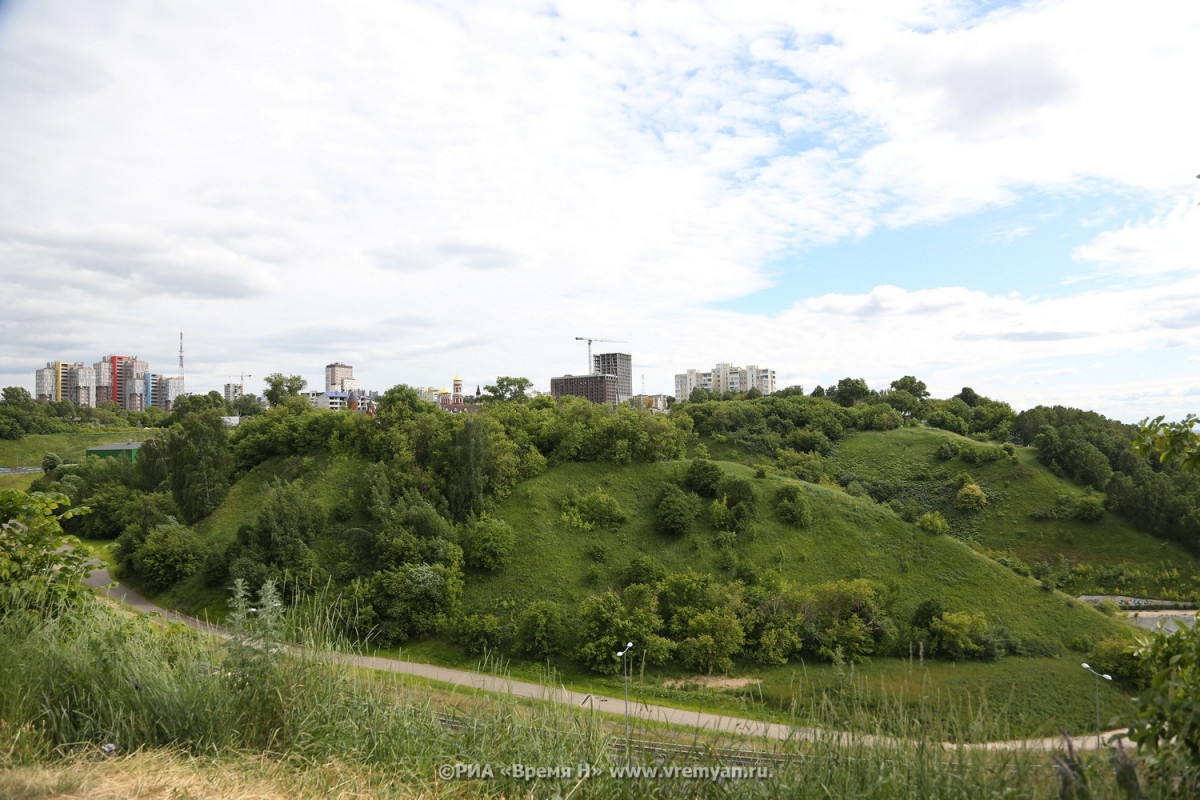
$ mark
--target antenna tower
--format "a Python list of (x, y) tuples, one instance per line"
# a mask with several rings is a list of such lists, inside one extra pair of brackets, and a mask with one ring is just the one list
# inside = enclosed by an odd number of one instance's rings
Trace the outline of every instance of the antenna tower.
[(179, 374), (181, 386), (181, 395), (183, 392), (184, 364), (183, 333), (181, 328), (179, 339)]

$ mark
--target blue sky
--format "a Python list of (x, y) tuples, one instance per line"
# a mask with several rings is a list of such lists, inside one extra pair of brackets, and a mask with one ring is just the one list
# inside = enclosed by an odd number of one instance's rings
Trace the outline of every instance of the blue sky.
[(443, 386), (459, 373), (469, 387), (520, 374), (547, 390), (551, 376), (580, 371), (586, 347), (576, 336), (624, 340), (647, 391), (671, 392), (674, 373), (724, 362), (773, 366), (781, 386), (862, 377), (875, 389), (911, 373), (945, 397), (965, 386), (1023, 409), (1041, 403), (1086, 407), (1125, 421), (1195, 412), (1200, 391), (1200, 163), (1191, 98), (1200, 62), (1200, 9), (1193, 4), (1055, 0), (1018, 4), (906, 0), (828, 4), (761, 2), (626, 3), (460, 2), (181, 2), (154, 8), (123, 0), (82, 6), (63, 0), (0, 3), (0, 371), (0, 385), (33, 386), (33, 371), (52, 359), (92, 362), (109, 353), (137, 355), (172, 373), (183, 328), (189, 390), (219, 389), (231, 374), (296, 373), (318, 386), (326, 362), (349, 362), (366, 387)]

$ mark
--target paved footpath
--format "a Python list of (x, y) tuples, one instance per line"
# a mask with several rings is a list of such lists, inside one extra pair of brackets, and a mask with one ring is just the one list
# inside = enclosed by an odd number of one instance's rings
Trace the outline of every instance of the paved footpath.
[[(624, 699), (597, 695), (516, 680), (495, 675), (414, 662), (360, 655), (341, 655), (342, 660), (355, 666), (417, 676), (451, 685), (582, 707), (589, 707), (598, 712), (619, 715), (626, 713)], [(630, 701), (628, 711), (630, 717), (643, 720), (778, 740), (809, 741), (836, 741), (847, 745), (854, 744), (902, 746), (904, 741), (891, 737), (845, 732), (833, 732), (811, 727), (799, 727)], [(218, 626), (155, 605), (131, 589), (113, 581), (106, 569), (94, 569), (85, 582), (95, 589), (105, 588), (105, 594), (141, 613), (161, 615), (165, 619), (180, 622), (198, 630), (224, 636), (224, 631)], [(1064, 737), (1053, 737), (958, 745), (946, 743), (945, 748), (1064, 750)], [(1090, 750), (1102, 746), (1113, 747), (1113, 739), (1126, 731), (1115, 730), (1102, 734), (1103, 745), (1095, 734), (1072, 737), (1071, 742), (1075, 750)]]

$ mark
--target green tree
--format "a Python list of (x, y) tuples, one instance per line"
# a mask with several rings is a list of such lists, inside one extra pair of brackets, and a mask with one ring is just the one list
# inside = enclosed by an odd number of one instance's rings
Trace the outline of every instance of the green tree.
[(847, 377), (839, 380), (834, 392), (834, 398), (838, 404), (844, 407), (851, 407), (857, 403), (865, 401), (871, 395), (870, 390), (865, 380), (861, 378), (855, 379)]
[(155, 528), (147, 535), (145, 540), (132, 556), (132, 566), (153, 591), (161, 591), (196, 573), (204, 563), (206, 551), (201, 538), (188, 528), (172, 520)]
[(91, 570), (91, 556), (78, 547), (78, 540), (63, 533), (61, 524), (63, 520), (88, 511), (84, 509), (71, 509), (69, 499), (59, 492), (25, 492), (13, 489), (0, 489), (0, 613), (15, 609), (32, 608), (47, 610), (66, 605), (76, 605), (91, 596), (91, 590), (81, 582)]
[(485, 421), (472, 416), (467, 418), (454, 437), (452, 480), (450, 490), (451, 510), (456, 520), (464, 520), (479, 516), (482, 512), (485, 492), (489, 484), (494, 466), (494, 452)]
[(679, 658), (686, 667), (710, 674), (715, 671), (727, 672), (733, 668), (733, 657), (740, 652), (745, 642), (745, 632), (737, 615), (730, 608), (719, 606), (701, 611), (688, 619), (685, 629), (685, 635), (678, 647)]
[(227, 441), (227, 430), (217, 410), (211, 409), (186, 415), (171, 429), (166, 444), (166, 456), (169, 482), (174, 499), (184, 517), (184, 521), (190, 524), (206, 517), (222, 503), (229, 489), (233, 460)]
[(908, 393), (919, 401), (927, 399), (930, 395), (925, 382), (921, 381), (910, 375), (907, 375), (891, 382), (890, 388), (895, 391), (902, 391)]
[(523, 377), (498, 376), (495, 384), (485, 385), (483, 398), (486, 402), (509, 401), (524, 403), (528, 401), (527, 391), (532, 385), (532, 381)]
[(266, 385), (263, 394), (270, 406), (277, 406), (283, 403), (286, 397), (298, 397), (307, 385), (307, 380), (297, 375), (285, 375), (277, 372), (269, 375), (264, 379)]

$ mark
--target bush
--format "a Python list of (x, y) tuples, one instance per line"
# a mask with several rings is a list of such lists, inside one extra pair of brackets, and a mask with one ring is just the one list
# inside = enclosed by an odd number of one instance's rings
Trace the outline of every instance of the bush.
[(503, 520), (492, 518), (485, 515), (464, 529), (461, 537), (464, 561), (468, 566), (480, 569), (497, 570), (507, 563), (515, 546), (516, 538), (515, 532), (509, 524)]
[(654, 513), (657, 529), (662, 533), (677, 536), (685, 535), (691, 530), (697, 513), (697, 509), (692, 495), (671, 483), (666, 483), (661, 489)]
[(642, 584), (653, 587), (658, 585), (666, 576), (666, 569), (658, 560), (649, 555), (639, 554), (633, 558), (624, 573), (623, 586)]
[(1089, 662), (1098, 672), (1111, 674), (1115, 680), (1130, 688), (1143, 690), (1149, 683), (1151, 676), (1146, 664), (1137, 656), (1137, 644), (1125, 638), (1111, 637), (1096, 642), (1089, 655)]
[(946, 441), (941, 444), (935, 452), (935, 456), (940, 460), (944, 461), (953, 459), (959, 455), (960, 449), (957, 443), (950, 441)]
[(530, 604), (520, 616), (516, 631), (516, 645), (519, 651), (526, 655), (539, 659), (546, 659), (565, 651), (567, 634), (566, 614), (559, 604), (550, 600), (538, 600)]
[(942, 657), (956, 661), (979, 655), (984, 651), (981, 642), (987, 630), (986, 620), (982, 614), (963, 611), (957, 612), (944, 612), (938, 617), (932, 620), (929, 627), (933, 653)]
[(581, 497), (574, 491), (562, 500), (562, 519), (567, 524), (582, 530), (589, 530), (594, 527), (605, 528), (615, 528), (625, 523), (628, 519), (628, 515), (618, 501), (602, 489), (598, 488)]
[(785, 485), (777, 491), (775, 497), (776, 503), (775, 508), (777, 517), (784, 523), (801, 529), (808, 528), (812, 523), (813, 516), (810, 503), (798, 486)]
[(460, 619), (455, 631), (457, 641), (462, 645), (467, 652), (473, 655), (479, 655), (497, 649), (503, 640), (503, 629), (499, 618), (493, 614), (472, 614)]
[(918, 523), (920, 528), (931, 534), (937, 535), (946, 534), (949, 530), (949, 526), (943, 515), (937, 511), (923, 513)]
[(1136, 651), (1139, 668), (1150, 676), (1148, 687), (1136, 701), (1136, 711), (1130, 725), (1130, 737), (1140, 750), (1150, 756), (1165, 775), (1173, 775), (1185, 786), (1195, 786), (1200, 772), (1200, 716), (1195, 712), (1200, 705), (1200, 624), (1181, 628), (1169, 634), (1159, 629)]
[(182, 524), (172, 521), (157, 527), (147, 535), (145, 540), (132, 556), (132, 566), (152, 591), (161, 591), (196, 573), (204, 563), (207, 554), (205, 546), (199, 536)]
[(981, 511), (988, 503), (987, 497), (983, 490), (977, 484), (969, 483), (961, 487), (958, 491), (956, 495), (955, 505), (957, 509), (968, 511)]
[(717, 497), (717, 486), (724, 474), (720, 467), (710, 460), (697, 458), (692, 461), (684, 477), (684, 483), (685, 487), (705, 497)]

